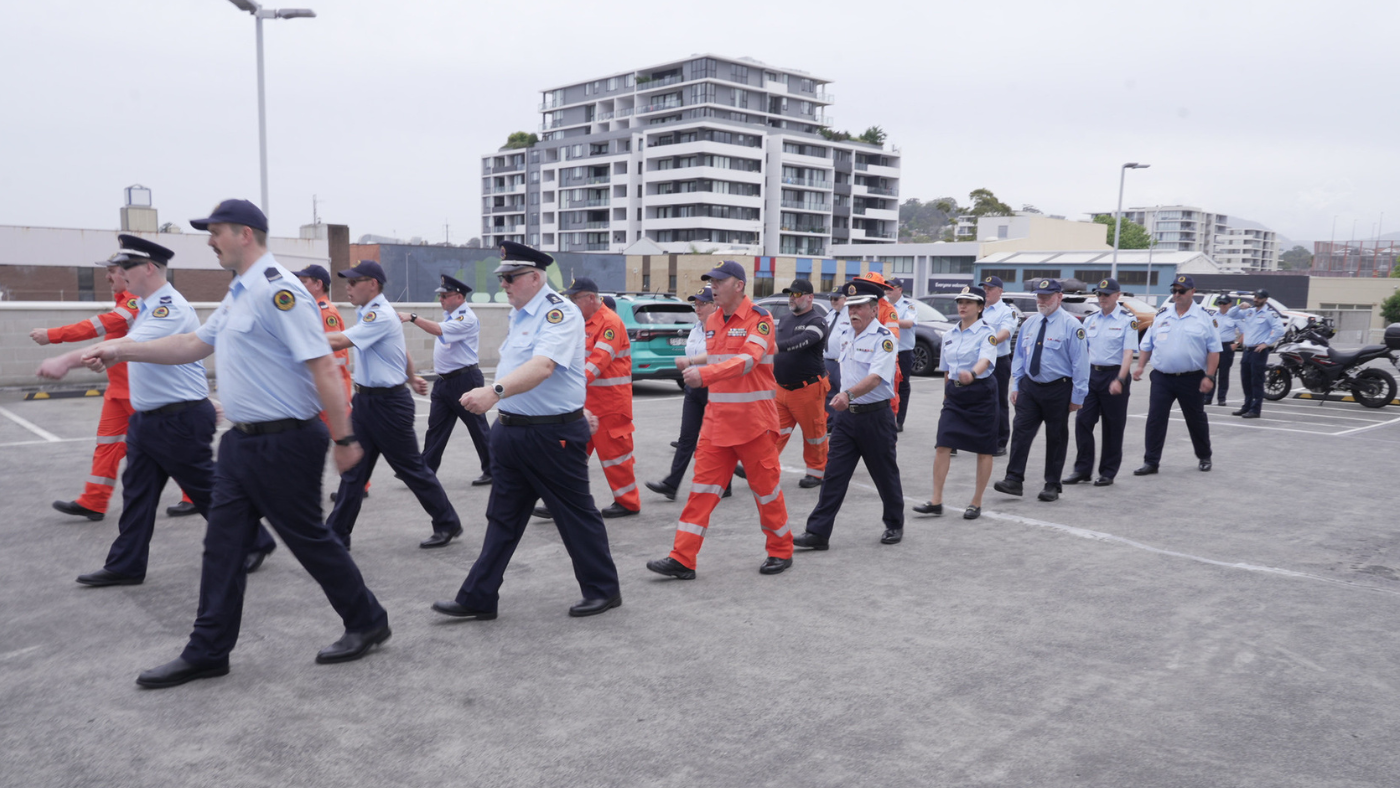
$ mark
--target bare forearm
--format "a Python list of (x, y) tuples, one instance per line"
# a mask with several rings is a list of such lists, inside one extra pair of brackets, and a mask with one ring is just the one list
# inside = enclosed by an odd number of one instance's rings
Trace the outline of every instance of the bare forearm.
[(1130, 348), (1125, 348), (1117, 377), (1123, 378), (1129, 375), (1132, 363), (1133, 355), (1134, 351)]
[(352, 432), (349, 421), (348, 404), (345, 399), (344, 387), (333, 355), (327, 355), (305, 362), (313, 377), (323, 409), (326, 414), (332, 439), (342, 438)]
[(545, 356), (534, 356), (523, 365), (494, 383), (503, 386), (505, 396), (511, 396), (527, 392), (536, 387), (552, 374), (556, 366), (553, 360)]
[(852, 400), (860, 397), (872, 391), (882, 382), (882, 378), (878, 374), (872, 373), (863, 378), (859, 383), (847, 389)]
[(352, 347), (353, 343), (344, 333), (340, 332), (326, 333), (326, 337), (333, 351), (340, 351)]
[(427, 333), (436, 337), (443, 335), (441, 324), (437, 322), (421, 317), (411, 322)]
[(109, 341), (116, 343), (116, 355), (115, 362), (138, 362), (171, 365), (187, 364), (204, 359), (214, 351), (214, 347), (203, 342), (195, 333), (191, 332), (139, 342), (123, 338)]

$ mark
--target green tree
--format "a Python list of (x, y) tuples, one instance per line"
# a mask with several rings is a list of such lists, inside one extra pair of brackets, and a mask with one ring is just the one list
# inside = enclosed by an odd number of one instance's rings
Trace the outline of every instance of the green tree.
[(1397, 291), (1387, 298), (1381, 305), (1381, 313), (1387, 324), (1400, 323), (1400, 291)]
[(538, 136), (534, 133), (528, 133), (524, 131), (517, 131), (509, 135), (505, 148), (512, 149), (526, 148), (531, 147), (539, 142)]
[[(1119, 244), (1119, 249), (1148, 249), (1153, 241), (1143, 226), (1123, 218), (1121, 237)], [(1109, 215), (1098, 215), (1093, 221), (1106, 226), (1106, 242), (1112, 247), (1114, 240), (1114, 224), (1113, 217)]]
[(825, 127), (819, 128), (819, 133), (825, 138), (832, 141), (846, 141), (852, 139), (852, 135), (847, 131), (835, 131)]
[(969, 198), (973, 206), (966, 213), (973, 216), (1011, 216), (1015, 213), (1010, 206), (1000, 201), (989, 189), (983, 188), (969, 192)]
[(886, 133), (877, 125), (873, 125), (865, 130), (857, 139), (870, 144), (879, 146), (883, 145), (887, 137)]
[(1295, 245), (1292, 249), (1280, 255), (1280, 268), (1284, 270), (1304, 270), (1312, 268), (1313, 255), (1300, 245)]
[(953, 198), (943, 198), (927, 202), (923, 202), (916, 198), (910, 198), (901, 203), (899, 209), (899, 234), (901, 239), (909, 243), (922, 243), (931, 242), (939, 236), (942, 230), (950, 221), (954, 221), (959, 211)]

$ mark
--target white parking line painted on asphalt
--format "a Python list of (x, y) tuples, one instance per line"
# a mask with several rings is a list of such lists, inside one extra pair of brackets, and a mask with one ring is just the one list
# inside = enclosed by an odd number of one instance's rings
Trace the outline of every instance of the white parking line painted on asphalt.
[(0, 443), (0, 448), (37, 445), (48, 445), (58, 442), (71, 442), (92, 441), (91, 437), (83, 438), (61, 439), (53, 440), (41, 440), (23, 441), (4, 443)]
[(1373, 424), (1363, 427), (1359, 427), (1334, 434), (1336, 435), (1348, 435), (1357, 433), (1393, 424), (1400, 423), (1400, 417)]
[(65, 440), (43, 429), (3, 407), (0, 407), (0, 415), (4, 416), (16, 424), (24, 428), (48, 442), (61, 442)]
[[(1211, 427), (1220, 425), (1238, 428), (1263, 430), (1268, 431), (1284, 431), (1314, 435), (1333, 436), (1342, 433), (1336, 432), (1331, 432), (1323, 430), (1296, 429), (1243, 423), (1236, 423), (1232, 421), (1211, 421)], [(1178, 417), (1171, 417), (1169, 421), (1185, 424), (1185, 419)], [(1146, 414), (1129, 414), (1130, 418), (1146, 419)]]

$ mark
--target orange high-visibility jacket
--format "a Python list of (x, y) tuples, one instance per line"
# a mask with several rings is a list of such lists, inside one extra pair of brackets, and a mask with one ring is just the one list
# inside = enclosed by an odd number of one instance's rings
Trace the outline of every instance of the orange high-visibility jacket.
[[(46, 330), (50, 343), (76, 342), (96, 338), (105, 340), (124, 337), (138, 314), (138, 298), (129, 292), (122, 291), (114, 295), (115, 309), (80, 322)], [(123, 362), (107, 367), (109, 383), (106, 393), (107, 398), (129, 399), (127, 364)]]
[[(343, 319), (334, 304), (327, 299), (323, 298), (317, 301), (321, 311), (324, 332), (328, 334), (340, 332), (344, 332), (346, 328)], [(335, 364), (339, 369), (346, 390), (347, 402), (351, 396), (352, 386), (351, 371), (349, 367), (350, 348), (334, 351)]]
[(630, 420), (632, 416), (631, 368), (632, 364), (630, 339), (624, 324), (618, 313), (601, 303), (599, 308), (585, 323), (585, 348), (586, 354), (585, 373), (587, 390), (586, 409), (600, 418), (611, 415), (620, 415)]
[(750, 443), (766, 431), (777, 432), (776, 384), (773, 372), (773, 358), (777, 351), (772, 316), (746, 296), (728, 320), (718, 308), (706, 322), (707, 365), (700, 367), (701, 382), (710, 392), (700, 435), (719, 446), (732, 446)]

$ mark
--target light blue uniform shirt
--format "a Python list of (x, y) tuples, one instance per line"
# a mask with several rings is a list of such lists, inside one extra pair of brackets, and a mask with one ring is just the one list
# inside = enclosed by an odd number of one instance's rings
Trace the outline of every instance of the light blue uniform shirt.
[(1008, 336), (1006, 340), (998, 343), (997, 348), (997, 357), (1010, 355), (1014, 350), (1011, 340), (1016, 334), (1017, 326), (1016, 315), (1008, 304), (1002, 299), (996, 303), (985, 307), (981, 319), (993, 329), (993, 335), (1007, 330)]
[(323, 329), (319, 306), (296, 277), (267, 253), (234, 281), (219, 308), (196, 333), (200, 340), (216, 348), (218, 355), (217, 375), (224, 414), (232, 422), (253, 423), (293, 418), (303, 420), (314, 418), (322, 409), (314, 379), (305, 362), (332, 354)]
[(1208, 353), (1221, 351), (1222, 346), (1216, 321), (1200, 304), (1192, 302), (1185, 315), (1179, 315), (1174, 304), (1170, 304), (1156, 315), (1153, 324), (1142, 339), (1141, 350), (1152, 353), (1151, 362), (1154, 368), (1165, 373), (1180, 373), (1206, 369)]
[(690, 357), (707, 354), (706, 338), (706, 330), (703, 322), (698, 322), (692, 326), (686, 341), (685, 348), (685, 356)]
[(893, 383), (897, 366), (897, 346), (892, 333), (873, 318), (862, 333), (854, 336), (844, 347), (840, 360), (842, 385), (848, 390), (858, 384), (870, 374), (879, 374), (880, 382), (873, 390), (855, 399), (854, 404), (869, 404), (893, 398)]
[(1279, 314), (1267, 306), (1259, 308), (1237, 306), (1228, 311), (1228, 316), (1240, 322), (1240, 330), (1243, 335), (1243, 347), (1251, 349), (1261, 344), (1273, 345), (1284, 335), (1284, 324)]
[(1088, 391), (1089, 373), (1089, 357), (1086, 331), (1077, 319), (1060, 307), (1047, 317), (1037, 312), (1026, 319), (1022, 326), (1012, 362), (1010, 392), (1016, 392), (1021, 378), (1030, 375), (1029, 371), (1041, 323), (1047, 322), (1039, 374), (1030, 378), (1043, 384), (1063, 377), (1070, 377), (1073, 383), (1072, 404), (1082, 404)]
[(358, 323), (345, 331), (344, 335), (353, 343), (351, 355), (353, 360), (352, 381), (358, 385), (378, 388), (397, 386), (407, 381), (407, 358), (403, 325), (382, 292), (357, 310)]
[[(209, 395), (205, 366), (201, 360), (186, 364), (174, 365), (134, 362), (129, 363), (129, 390), (132, 407), (138, 411), (148, 411), (178, 402), (205, 400)], [(146, 341), (172, 335), (194, 332), (201, 326), (195, 311), (171, 284), (167, 283), (145, 299), (140, 299), (140, 308), (127, 337), (135, 341)]]
[(1223, 345), (1234, 343), (1241, 332), (1241, 324), (1236, 318), (1231, 317), (1228, 310), (1221, 310), (1214, 315), (1218, 328), (1218, 335)]
[(1135, 314), (1121, 305), (1115, 307), (1111, 314), (1105, 315), (1101, 309), (1086, 316), (1083, 325), (1088, 340), (1090, 364), (1096, 366), (1121, 366), (1123, 353), (1127, 349), (1138, 350), (1138, 338)]
[[(913, 320), (917, 326), (917, 310), (913, 300), (905, 296), (894, 304), (897, 318), (902, 321), (907, 320)], [(901, 327), (898, 343), (898, 351), (913, 351), (916, 341), (916, 335), (913, 327), (906, 329)]]
[(498, 410), (518, 415), (535, 416), (556, 415), (576, 411), (584, 406), (586, 394), (584, 366), (585, 360), (585, 342), (584, 319), (576, 306), (546, 285), (522, 309), (511, 309), (508, 318), (509, 326), (508, 335), (501, 348), (495, 379), (500, 380), (535, 356), (545, 356), (557, 364), (552, 374), (530, 391), (505, 397), (498, 404)]
[(456, 309), (445, 313), (440, 325), (442, 334), (434, 344), (434, 371), (440, 374), (478, 364), (478, 356), (480, 325), (479, 319), (465, 302)]
[(827, 359), (838, 361), (841, 359), (843, 349), (852, 339), (854, 332), (853, 327), (850, 322), (848, 310), (844, 306), (841, 310), (829, 312), (826, 318), (828, 328), (827, 339), (823, 356)]
[(986, 370), (981, 374), (975, 374), (976, 379), (984, 379), (994, 374), (997, 355), (997, 347), (992, 341), (994, 333), (991, 327), (982, 319), (977, 319), (968, 328), (962, 329), (960, 321), (944, 333), (938, 368), (948, 374), (948, 380), (957, 380), (958, 373), (964, 370), (972, 371), (979, 360), (986, 359), (990, 362)]

